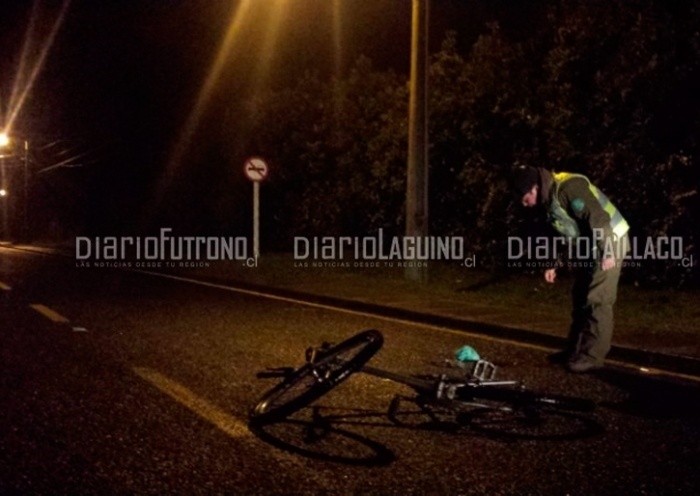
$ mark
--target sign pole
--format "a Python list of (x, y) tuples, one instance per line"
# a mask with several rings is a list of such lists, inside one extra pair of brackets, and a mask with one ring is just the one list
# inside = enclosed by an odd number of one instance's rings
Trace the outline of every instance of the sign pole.
[(260, 182), (266, 178), (268, 173), (268, 165), (260, 158), (254, 157), (246, 160), (244, 167), (244, 172), (247, 178), (253, 182), (253, 250), (256, 261), (260, 254), (259, 230), (260, 188)]
[(253, 181), (253, 225), (254, 235), (253, 244), (254, 256), (256, 260), (258, 259), (260, 254), (259, 243), (259, 201), (260, 181)]

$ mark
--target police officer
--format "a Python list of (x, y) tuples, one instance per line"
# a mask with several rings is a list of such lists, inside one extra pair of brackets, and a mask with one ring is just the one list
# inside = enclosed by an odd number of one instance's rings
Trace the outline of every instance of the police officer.
[[(565, 349), (548, 357), (551, 362), (564, 364), (570, 372), (584, 373), (600, 367), (610, 349), (613, 329), (613, 307), (616, 299), (622, 261), (629, 249), (628, 237), (629, 225), (609, 199), (583, 175), (564, 172), (558, 173), (529, 166), (519, 166), (511, 174), (511, 185), (524, 207), (530, 208), (540, 206), (546, 211), (549, 224), (569, 243), (576, 243), (576, 253), (584, 259), (577, 261), (572, 295), (573, 301), (572, 321)], [(556, 276), (556, 268), (548, 268), (544, 273), (547, 283), (554, 283)], [(587, 243), (581, 243), (581, 237), (588, 237)], [(588, 249), (581, 255), (581, 247)]]

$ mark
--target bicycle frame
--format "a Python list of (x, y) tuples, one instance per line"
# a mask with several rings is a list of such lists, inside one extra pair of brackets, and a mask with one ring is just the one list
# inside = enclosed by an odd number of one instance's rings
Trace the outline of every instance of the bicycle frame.
[[(429, 403), (436, 404), (455, 410), (461, 410), (467, 407), (494, 407), (483, 402), (476, 401), (477, 388), (482, 388), (506, 386), (511, 386), (523, 387), (519, 381), (509, 380), (495, 380), (496, 366), (484, 360), (480, 360), (473, 363), (473, 368), (470, 376), (465, 375), (464, 379), (449, 378), (446, 373), (432, 380), (398, 374), (393, 372), (366, 365), (358, 371), (374, 376), (409, 386), (416, 392), (417, 397), (411, 401), (421, 400), (421, 404)], [(504, 407), (500, 409), (510, 410), (510, 408)]]
[[(491, 361), (481, 360), (463, 362), (454, 360), (445, 360), (446, 364), (464, 372), (463, 377), (455, 377), (444, 374), (434, 376), (431, 380), (419, 377), (403, 375), (366, 364), (357, 371), (363, 373), (409, 386), (415, 391), (416, 397), (412, 398), (396, 395), (390, 407), (390, 418), (397, 411), (401, 398), (410, 400), (424, 409), (429, 405), (436, 405), (454, 412), (477, 408), (483, 408), (508, 412), (518, 409), (526, 410), (532, 416), (538, 408), (556, 406), (582, 411), (589, 411), (593, 409), (593, 404), (586, 400), (567, 398), (560, 396), (545, 395), (528, 391), (520, 380), (496, 380), (497, 367)], [(307, 355), (307, 359), (323, 352), (322, 347)]]

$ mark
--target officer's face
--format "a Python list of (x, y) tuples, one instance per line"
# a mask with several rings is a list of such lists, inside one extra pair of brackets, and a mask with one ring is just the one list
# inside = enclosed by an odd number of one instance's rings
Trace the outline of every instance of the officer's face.
[(528, 208), (536, 206), (537, 202), (538, 190), (538, 186), (534, 185), (531, 190), (522, 197), (521, 202), (523, 206)]

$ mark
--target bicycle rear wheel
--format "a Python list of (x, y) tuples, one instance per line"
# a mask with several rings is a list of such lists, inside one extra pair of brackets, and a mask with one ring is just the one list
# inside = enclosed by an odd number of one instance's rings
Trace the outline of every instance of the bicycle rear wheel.
[(276, 421), (283, 419), (316, 400), (357, 371), (380, 349), (383, 343), (383, 336), (378, 330), (368, 330), (360, 333), (324, 351), (312, 361), (294, 371), (280, 383), (265, 393), (250, 414), (251, 421), (261, 423)]

